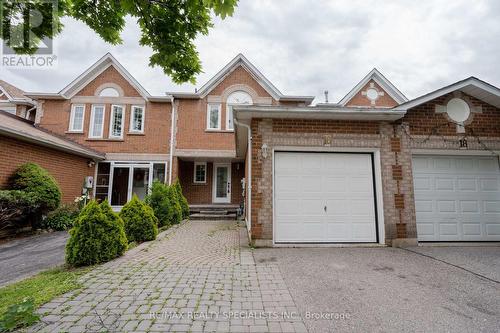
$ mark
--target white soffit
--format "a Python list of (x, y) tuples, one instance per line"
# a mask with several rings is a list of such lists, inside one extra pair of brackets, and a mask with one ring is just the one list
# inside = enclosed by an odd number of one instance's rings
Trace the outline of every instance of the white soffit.
[(221, 82), (222, 82), (224, 78), (239, 66), (241, 66), (250, 73), (255, 80), (270, 94), (273, 98), (278, 99), (283, 96), (281, 92), (247, 59), (244, 55), (240, 53), (234, 58), (211, 79), (204, 85), (200, 88), (198, 94), (203, 98)]
[(376, 82), (383, 90), (399, 104), (407, 102), (408, 100), (405, 95), (400, 92), (392, 83), (375, 68), (367, 74), (345, 97), (340, 100), (339, 104), (344, 106), (357, 94), (361, 91), (365, 85), (372, 80)]
[(486, 103), (494, 106), (500, 109), (500, 89), (486, 82), (473, 77), (468, 78), (439, 89), (412, 100), (393, 108), (392, 110), (399, 110), (404, 111), (425, 103), (442, 96), (457, 91), (461, 91), (464, 93), (474, 97)]
[(93, 80), (108, 68), (112, 66), (138, 91), (143, 98), (147, 99), (151, 96), (130, 73), (109, 53), (107, 53), (100, 59), (58, 93), (66, 98), (70, 99), (79, 91)]

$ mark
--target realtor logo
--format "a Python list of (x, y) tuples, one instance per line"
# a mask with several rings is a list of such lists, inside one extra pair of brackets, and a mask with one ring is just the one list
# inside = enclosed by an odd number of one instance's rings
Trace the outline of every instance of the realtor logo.
[(1, 37), (2, 37), (1, 60), (0, 66), (12, 68), (34, 68), (38, 69), (53, 68), (57, 65), (57, 57), (54, 51), (54, 40), (46, 36), (52, 36), (57, 29), (55, 23), (57, 19), (57, 1), (45, 0), (35, 2), (22, 0), (0, 1)]

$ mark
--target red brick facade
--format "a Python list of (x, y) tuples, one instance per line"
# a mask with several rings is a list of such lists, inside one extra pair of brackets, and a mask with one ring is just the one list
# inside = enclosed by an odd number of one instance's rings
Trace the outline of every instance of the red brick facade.
[(73, 202), (76, 197), (81, 195), (82, 187), (85, 176), (94, 176), (94, 167), (89, 167), (88, 162), (90, 159), (63, 152), (31, 143), (28, 143), (0, 135), (0, 188), (7, 188), (9, 178), (15, 171), (21, 165), (28, 162), (33, 162), (38, 164), (49, 172), (57, 180), (62, 192), (62, 201), (68, 203)]

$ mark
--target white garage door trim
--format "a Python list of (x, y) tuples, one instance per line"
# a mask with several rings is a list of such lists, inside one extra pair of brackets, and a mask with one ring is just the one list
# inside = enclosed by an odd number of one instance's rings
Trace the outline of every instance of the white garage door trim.
[[(440, 157), (447, 158), (478, 158), (485, 157), (490, 158), (494, 157), (492, 154), (484, 151), (474, 150), (431, 150), (419, 149), (412, 152), (413, 158), (426, 156), (430, 158), (436, 158)], [(448, 235), (450, 236), (444, 235), (445, 236), (436, 235), (436, 229), (433, 236), (417, 235), (420, 242), (430, 241), (433, 242), (437, 241), (452, 242), (462, 242), (471, 241), (475, 242), (480, 241), (499, 241), (495, 238), (493, 240), (491, 236), (484, 235), (478, 236), (464, 234), (463, 226), (460, 222), (463, 217), (460, 217), (457, 227), (457, 232), (456, 236)], [(413, 170), (413, 177), (415, 183), (415, 177), (418, 176), (415, 170), (415, 164)], [(480, 172), (477, 174), (472, 174), (475, 178), (482, 175), (484, 173)], [(419, 222), (418, 211), (417, 214), (417, 231), (418, 233)], [(464, 194), (457, 193), (456, 197), (459, 198)], [(415, 201), (418, 199), (418, 194), (415, 193)], [(484, 218), (479, 224), (483, 225)], [(416, 192), (418, 185), (414, 185)], [(416, 210), (418, 210), (417, 201), (416, 204)], [(465, 172), (466, 176), (470, 172)], [(425, 171), (421, 173), (425, 175)], [(480, 229), (484, 232), (483, 228)], [(459, 186), (455, 184), (454, 186)]]
[[(273, 245), (277, 246), (282, 245), (286, 245), (287, 243), (276, 242), (275, 213), (275, 152), (295, 152), (342, 153), (371, 153), (373, 161), (373, 174), (375, 183), (375, 187), (374, 191), (375, 195), (375, 203), (376, 225), (379, 244), (385, 244), (385, 228), (382, 183), (381, 159), (380, 156), (380, 149), (376, 148), (368, 148), (316, 147), (284, 146), (277, 146), (272, 149), (272, 180), (273, 198), (272, 205)], [(312, 244), (310, 243), (289, 243), (292, 244)], [(334, 243), (320, 243), (323, 244), (336, 244)]]

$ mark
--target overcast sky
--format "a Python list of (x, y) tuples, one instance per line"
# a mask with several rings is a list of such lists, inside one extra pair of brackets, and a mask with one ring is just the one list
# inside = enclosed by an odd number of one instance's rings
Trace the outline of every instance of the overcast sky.
[[(241, 52), (279, 89), (285, 94), (316, 95), (318, 101), (323, 101), (323, 90), (330, 90), (330, 101), (338, 101), (375, 66), (408, 97), (412, 98), (472, 75), (500, 87), (500, 0), (327, 0), (240, 0), (233, 17), (222, 20), (217, 19), (208, 36), (201, 36), (196, 41), (202, 62), (204, 73), (198, 77), (196, 86), (200, 87), (237, 54)], [(193, 85), (176, 86), (159, 68), (148, 68), (148, 60), (152, 50), (138, 45), (139, 29), (132, 19), (122, 34), (124, 44), (117, 46), (107, 44), (82, 23), (65, 18), (65, 30), (57, 38), (58, 68), (50, 70), (16, 70), (0, 68), (0, 78), (12, 83), (27, 91), (57, 92), (107, 52), (111, 52), (151, 94), (162, 95), (166, 91), (194, 91)]]

